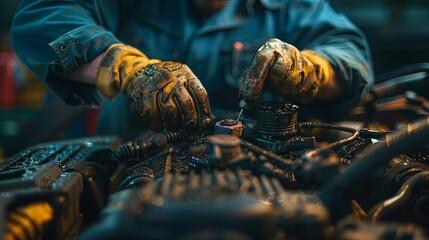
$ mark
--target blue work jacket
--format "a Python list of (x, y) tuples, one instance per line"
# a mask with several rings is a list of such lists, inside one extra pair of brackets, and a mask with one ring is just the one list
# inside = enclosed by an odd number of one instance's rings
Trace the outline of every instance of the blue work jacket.
[[(88, 105), (94, 107), (102, 106), (99, 124), (102, 133), (129, 135), (132, 123), (139, 125), (128, 113), (129, 105), (127, 97), (121, 94), (112, 101), (103, 98), (94, 86), (68, 80), (67, 76), (81, 65), (89, 62), (102, 53), (113, 43), (121, 42), (135, 46), (151, 58), (186, 63), (201, 81), (207, 90), (212, 108), (238, 110), (238, 92), (235, 85), (242, 71), (250, 65), (253, 56), (259, 47), (270, 38), (278, 38), (300, 49), (311, 49), (328, 59), (335, 70), (344, 90), (344, 96), (336, 102), (314, 101), (301, 107), (299, 115), (331, 120), (340, 120), (371, 86), (373, 81), (368, 44), (360, 30), (343, 15), (334, 11), (326, 0), (232, 0), (221, 10), (201, 24), (195, 21), (187, 0), (77, 0), (73, 1), (59, 0), (23, 0), (14, 18), (12, 29), (12, 45), (17, 55), (25, 64), (59, 96), (69, 105)], [(261, 100), (281, 100), (282, 96), (267, 91)]]

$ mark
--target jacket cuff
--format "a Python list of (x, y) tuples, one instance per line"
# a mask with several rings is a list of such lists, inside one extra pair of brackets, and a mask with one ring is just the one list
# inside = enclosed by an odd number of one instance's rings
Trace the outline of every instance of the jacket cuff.
[(64, 69), (65, 73), (68, 74), (74, 72), (81, 65), (91, 61), (106, 50), (112, 44), (120, 42), (114, 35), (103, 27), (98, 25), (86, 25), (75, 29), (61, 36), (49, 44), (56, 54), (60, 63)]
[(49, 45), (57, 55), (58, 59), (49, 64), (44, 79), (47, 85), (66, 103), (70, 105), (82, 105), (92, 107), (100, 107), (102, 98), (95, 86), (68, 80), (67, 75), (75, 71), (82, 65), (91, 61), (106, 50), (111, 45), (120, 42), (113, 34), (101, 26), (95, 25), (86, 25), (75, 29), (63, 35), (50, 43)]

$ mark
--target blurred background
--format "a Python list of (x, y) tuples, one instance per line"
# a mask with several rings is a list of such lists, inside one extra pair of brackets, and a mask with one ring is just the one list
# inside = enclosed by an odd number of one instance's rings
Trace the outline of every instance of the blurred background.
[(82, 107), (70, 107), (66, 105), (57, 97), (41, 82), (36, 79), (14, 55), (10, 46), (10, 27), (14, 13), (21, 1), (19, 0), (0, 0), (0, 159), (10, 156), (30, 146), (40, 143), (53, 140), (95, 135), (96, 121), (97, 121), (98, 111), (89, 109)]
[[(29, 146), (46, 141), (58, 139), (94, 135), (97, 116), (97, 111), (83, 108), (72, 108), (65, 105), (57, 98), (40, 82), (36, 80), (14, 56), (10, 48), (10, 26), (13, 15), (20, 1), (16, 0), (0, 0), (0, 159), (9, 156)], [(425, 62), (429, 62), (429, 0), (362, 0), (358, 1), (342, 0), (330, 0), (331, 4), (336, 10), (345, 14), (366, 33), (372, 51), (374, 71), (376, 75), (410, 64)]]
[(405, 65), (423, 62), (429, 62), (429, 0), (362, 0), (358, 1), (342, 0), (330, 0), (331, 5), (338, 11), (345, 14), (357, 25), (364, 31), (367, 36), (373, 56), (375, 73), (380, 74)]

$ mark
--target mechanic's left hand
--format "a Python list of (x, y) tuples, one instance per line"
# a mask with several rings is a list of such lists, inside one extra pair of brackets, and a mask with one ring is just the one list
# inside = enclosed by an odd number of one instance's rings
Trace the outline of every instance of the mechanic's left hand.
[(121, 43), (117, 43), (111, 45), (106, 51), (99, 65), (96, 81), (97, 87), (102, 94), (108, 98), (112, 98), (120, 92), (128, 95), (132, 106), (139, 115), (146, 126), (155, 131), (159, 131), (164, 129), (172, 131), (183, 131), (187, 133), (197, 132), (205, 129), (212, 123), (213, 117), (211, 114), (209, 101), (207, 92), (199, 80), (187, 65), (175, 62), (150, 59), (143, 53), (134, 47)]
[(134, 109), (148, 125), (152, 130), (160, 130), (164, 129), (176, 131), (181, 130), (188, 133), (203, 130), (211, 124), (213, 116), (211, 114), (209, 101), (207, 92), (199, 80), (190, 69), (187, 65), (175, 62), (165, 61), (148, 66), (143, 73), (131, 80), (127, 87), (126, 91)]
[(274, 91), (303, 103), (309, 102), (321, 92), (329, 83), (331, 73), (330, 72), (331, 67), (329, 62), (324, 58), (315, 52), (308, 50), (300, 51), (292, 45), (285, 43), (278, 39), (271, 39), (261, 46), (255, 55), (251, 66), (243, 73), (238, 82), (238, 86), (240, 97), (248, 101), (256, 101), (260, 96), (265, 83)]

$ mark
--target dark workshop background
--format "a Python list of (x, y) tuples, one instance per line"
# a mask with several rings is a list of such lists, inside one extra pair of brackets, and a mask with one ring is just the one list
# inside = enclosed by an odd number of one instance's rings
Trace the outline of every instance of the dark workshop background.
[[(43, 84), (36, 80), (14, 56), (10, 48), (10, 24), (15, 10), (20, 1), (16, 0), (0, 0), (0, 159), (9, 156), (26, 147), (39, 143), (52, 140), (94, 135), (97, 111), (81, 108), (72, 108), (66, 106), (54, 96), (50, 92)], [(362, 0), (358, 1), (344, 0), (330, 0), (331, 4), (336, 10), (345, 14), (367, 34), (373, 56), (373, 63), (375, 74), (380, 74), (406, 65), (424, 62), (429, 62), (429, 0)]]

